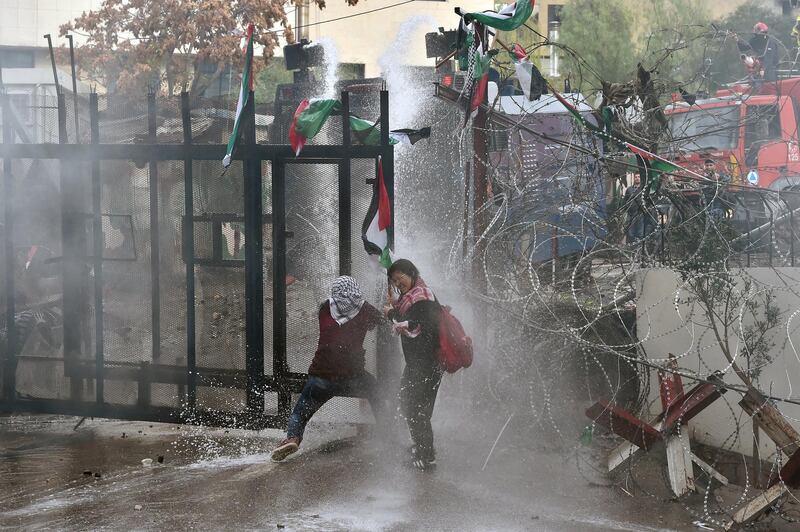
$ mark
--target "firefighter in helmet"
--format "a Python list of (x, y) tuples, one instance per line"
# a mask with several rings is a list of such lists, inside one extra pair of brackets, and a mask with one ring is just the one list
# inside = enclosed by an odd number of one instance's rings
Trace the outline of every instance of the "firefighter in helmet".
[(777, 78), (777, 67), (780, 59), (778, 51), (777, 41), (768, 34), (769, 30), (768, 26), (762, 22), (757, 22), (753, 28), (753, 34), (750, 39), (746, 42), (737, 39), (737, 45), (744, 61), (747, 65), (748, 58), (759, 62), (760, 66), (756, 70), (764, 81), (775, 81)]

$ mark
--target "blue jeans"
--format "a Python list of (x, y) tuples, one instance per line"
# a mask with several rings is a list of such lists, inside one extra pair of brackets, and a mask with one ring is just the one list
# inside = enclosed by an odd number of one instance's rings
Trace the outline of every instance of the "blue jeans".
[(655, 230), (656, 224), (656, 220), (648, 213), (634, 215), (628, 219), (627, 243), (633, 243), (649, 236)]
[(364, 372), (360, 375), (352, 378), (336, 381), (326, 379), (311, 375), (307, 379), (300, 396), (288, 420), (287, 437), (296, 437), (302, 439), (306, 425), (313, 415), (330, 399), (339, 395), (356, 395), (365, 397), (369, 400), (376, 422), (382, 415), (383, 410), (381, 400), (377, 393), (377, 385), (376, 380), (370, 373)]

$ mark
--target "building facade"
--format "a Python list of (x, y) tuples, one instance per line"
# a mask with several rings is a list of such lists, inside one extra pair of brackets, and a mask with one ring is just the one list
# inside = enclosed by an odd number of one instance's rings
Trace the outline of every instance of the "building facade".
[[(67, 40), (58, 36), (61, 25), (79, 16), (85, 11), (99, 8), (103, 0), (0, 0), (0, 62), (3, 83), (18, 121), (32, 142), (57, 142), (56, 113), (54, 107), (56, 100), (56, 86), (47, 41), (43, 36), (50, 33), (54, 47), (68, 44)], [(57, 65), (56, 72), (59, 84), (71, 93), (73, 87), (69, 66)], [(78, 80), (77, 92), (84, 95), (89, 92), (91, 86)], [(80, 45), (83, 39), (80, 35), (74, 35), (75, 45)]]
[(423, 0), (401, 3), (396, 0), (378, 0), (362, 1), (354, 6), (348, 6), (344, 0), (328, 1), (325, 9), (321, 10), (310, 2), (303, 6), (296, 8), (293, 14), (297, 39), (306, 38), (313, 42), (319, 42), (326, 38), (335, 46), (338, 63), (363, 64), (364, 77), (378, 77), (385, 69), (380, 62), (395, 61), (399, 58), (408, 66), (435, 66), (435, 59), (426, 57), (425, 34), (442, 28), (446, 30), (457, 29), (459, 18), (454, 12), (455, 6), (470, 11), (479, 11), (496, 8), (492, 0)]

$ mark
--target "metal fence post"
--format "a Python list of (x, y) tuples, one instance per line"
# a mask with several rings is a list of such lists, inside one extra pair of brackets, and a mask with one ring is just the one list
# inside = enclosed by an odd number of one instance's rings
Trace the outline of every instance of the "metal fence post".
[(339, 215), (338, 224), (339, 262), (339, 275), (350, 275), (352, 271), (352, 249), (351, 226), (352, 210), (351, 187), (351, 161), (350, 156), (351, 137), (350, 124), (349, 95), (348, 91), (342, 91), (341, 95), (342, 113), (342, 127), (343, 149), (346, 155), (339, 160), (338, 171), (338, 203)]
[[(103, 258), (104, 240), (101, 209), (102, 187), (100, 176), (100, 165), (99, 160), (93, 160), (91, 164), (92, 182), (93, 245), (94, 294), (95, 344), (96, 402), (101, 405), (104, 401), (104, 333), (103, 308)], [(89, 105), (91, 138), (90, 142), (95, 145), (99, 144), (99, 124), (98, 95), (92, 91), (90, 95)]]
[[(3, 388), (3, 401), (12, 402), (16, 397), (16, 363), (15, 293), (14, 272), (15, 257), (13, 239), (13, 220), (14, 190), (12, 174), (12, 160), (6, 156), (3, 161), (3, 199), (4, 219), (3, 242), (5, 258), (5, 271), (4, 284), (6, 299), (6, 340), (2, 389)], [(14, 133), (11, 126), (9, 96), (4, 92), (0, 95), (2, 99), (3, 123), (3, 144), (10, 144), (14, 142)]]
[[(160, 341), (161, 337), (160, 310), (160, 247), (158, 171), (158, 162), (150, 159), (149, 166), (149, 212), (151, 263), (151, 340), (152, 360), (156, 363), (160, 358)], [(151, 144), (157, 144), (156, 105), (155, 92), (151, 90), (148, 94), (148, 137)]]
[(273, 258), (273, 370), (274, 381), (278, 384), (278, 416), (282, 419), (288, 418), (291, 406), (291, 394), (285, 385), (288, 371), (286, 353), (287, 349), (286, 340), (287, 331), (286, 310), (286, 197), (285, 176), (285, 160), (279, 156), (273, 159), (272, 178), (272, 224)]
[[(381, 160), (384, 182), (389, 198), (391, 217), (390, 227), (394, 228), (395, 217), (394, 186), (394, 154), (393, 149), (389, 143), (389, 92), (383, 89), (380, 93), (380, 135), (382, 151)], [(381, 386), (387, 388), (392, 387), (392, 383), (399, 372), (397, 343), (389, 332), (388, 327), (380, 327), (377, 334), (376, 377)], [(394, 230), (388, 234), (390, 250), (394, 248)]]
[[(243, 160), (245, 240), (245, 301), (246, 351), (245, 358), (246, 380), (246, 399), (248, 414), (259, 415), (263, 413), (265, 405), (264, 396), (264, 373), (263, 276), (263, 217), (261, 160), (250, 154)], [(256, 139), (254, 93), (250, 91), (248, 101), (244, 110), (243, 145), (248, 146), (255, 146)]]
[[(186, 302), (187, 306), (186, 321), (187, 347), (187, 391), (186, 404), (190, 410), (194, 410), (196, 406), (196, 379), (197, 375), (196, 360), (195, 305), (194, 239), (193, 210), (193, 174), (192, 160), (188, 154), (184, 160), (184, 211), (185, 220), (183, 236), (183, 253), (186, 271)], [(192, 141), (189, 93), (181, 92), (181, 110), (184, 146), (191, 147)]]
[[(82, 348), (83, 295), (86, 245), (85, 238), (85, 221), (82, 214), (82, 206), (84, 201), (83, 188), (80, 181), (81, 177), (74, 169), (73, 163), (62, 160), (60, 162), (60, 178), (62, 233), (63, 341), (65, 373), (70, 379), (70, 398), (78, 401), (83, 393), (83, 383), (77, 363), (81, 356)], [(68, 144), (64, 93), (59, 93), (58, 98), (58, 116), (59, 144)]]

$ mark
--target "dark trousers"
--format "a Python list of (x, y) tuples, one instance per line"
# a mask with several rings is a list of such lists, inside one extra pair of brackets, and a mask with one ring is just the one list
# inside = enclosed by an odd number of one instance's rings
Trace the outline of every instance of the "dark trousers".
[(383, 410), (381, 400), (377, 393), (376, 379), (366, 371), (361, 374), (352, 378), (334, 381), (311, 375), (307, 379), (300, 396), (288, 420), (287, 437), (296, 437), (302, 439), (306, 425), (313, 415), (329, 400), (335, 396), (342, 395), (352, 395), (366, 397), (369, 401), (376, 421), (382, 417)]
[(415, 457), (426, 460), (435, 460), (434, 441), (431, 419), (437, 394), (442, 376), (442, 370), (437, 367), (417, 367), (406, 365), (401, 381), (400, 394), (400, 405), (402, 414), (405, 418), (408, 425), (411, 438), (415, 446)]

